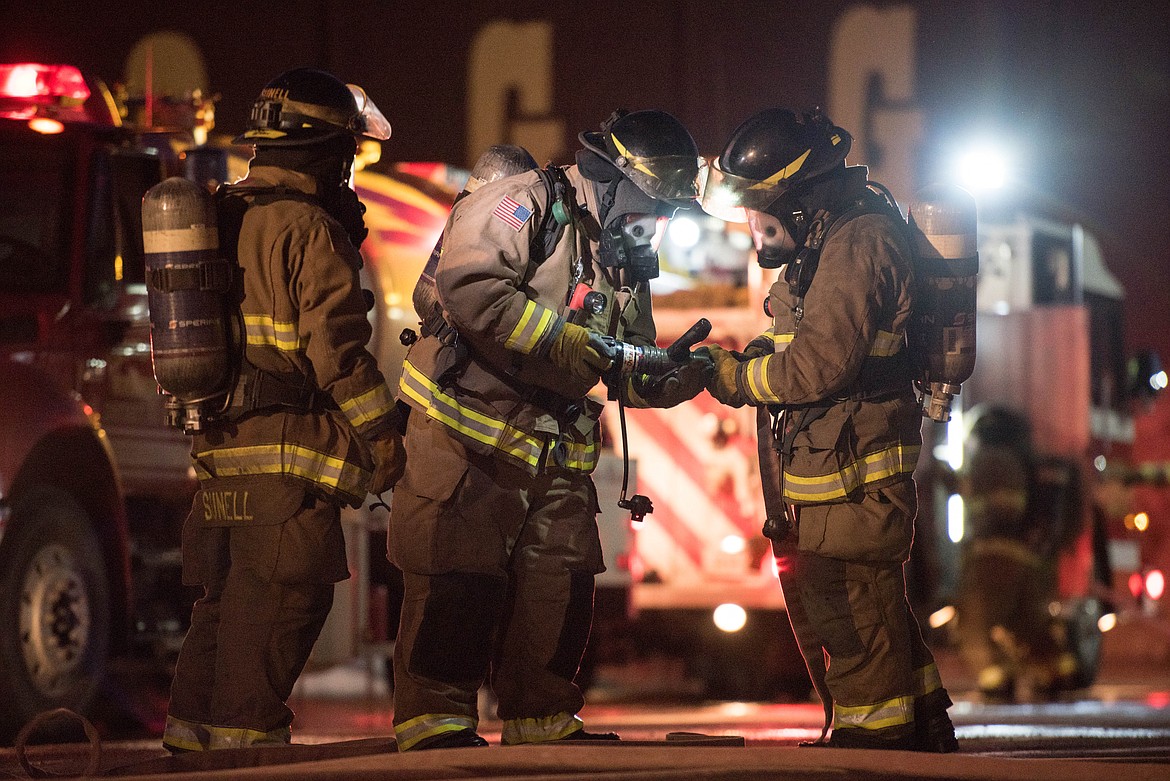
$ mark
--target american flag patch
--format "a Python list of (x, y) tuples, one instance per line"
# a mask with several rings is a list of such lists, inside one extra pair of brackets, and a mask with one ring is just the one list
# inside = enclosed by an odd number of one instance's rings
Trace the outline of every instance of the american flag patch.
[(532, 210), (522, 205), (510, 197), (505, 196), (495, 208), (493, 214), (518, 232), (532, 214)]

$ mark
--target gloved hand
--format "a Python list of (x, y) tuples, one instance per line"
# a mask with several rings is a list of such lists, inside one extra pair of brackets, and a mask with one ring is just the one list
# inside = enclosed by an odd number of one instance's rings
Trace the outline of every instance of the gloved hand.
[(379, 496), (386, 491), (392, 489), (404, 474), (407, 458), (402, 435), (395, 429), (391, 429), (382, 437), (371, 442), (371, 448), (375, 462), (373, 476), (371, 483), (370, 492)]
[(601, 374), (610, 367), (610, 362), (591, 341), (591, 332), (586, 328), (566, 322), (549, 349), (548, 358), (555, 366), (569, 373), (576, 379), (594, 386), (601, 378)]
[(742, 407), (747, 401), (737, 387), (737, 372), (740, 362), (735, 356), (717, 345), (711, 345), (702, 349), (707, 351), (714, 365), (714, 370), (711, 378), (707, 385), (708, 392), (723, 404), (734, 407)]
[(714, 365), (706, 353), (695, 350), (687, 362), (667, 374), (655, 377), (648, 377), (644, 375), (633, 380), (633, 390), (647, 406), (658, 408), (670, 408), (693, 398), (704, 389), (714, 374)]
[(761, 334), (750, 341), (745, 347), (743, 351), (731, 351), (731, 354), (741, 362), (764, 356), (775, 352), (775, 344), (770, 334)]

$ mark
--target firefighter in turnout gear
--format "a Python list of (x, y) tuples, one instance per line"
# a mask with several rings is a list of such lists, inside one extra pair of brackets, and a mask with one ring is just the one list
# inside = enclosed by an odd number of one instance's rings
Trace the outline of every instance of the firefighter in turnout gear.
[(358, 135), (388, 139), (389, 124), (363, 91), (319, 70), (297, 69), (278, 76), (264, 88), (253, 107), (249, 129), (235, 141), (256, 147), (247, 178), (217, 193), (221, 252), (235, 260), (242, 362), (230, 410), (193, 437), (192, 458), (201, 483), (183, 532), (184, 582), (204, 587), (177, 662), (163, 743), (175, 752), (289, 743), (293, 713), (285, 704), (331, 608), (335, 583), (349, 577), (339, 510), (390, 488), (405, 464), (394, 397), (366, 346), (372, 333), (359, 280), (362, 208), (349, 184)]
[(709, 347), (716, 369), (708, 389), (722, 404), (755, 406), (773, 419), (761, 427), (760, 450), (769, 513), (763, 533), (772, 539), (792, 625), (833, 730), (828, 745), (946, 752), (958, 749), (947, 710), (951, 703), (907, 600), (903, 567), (910, 553), (917, 503), (912, 474), (919, 454), (921, 418), (912, 383), (916, 375), (906, 347), (906, 331), (912, 312), (913, 260), (906, 225), (893, 203), (868, 181), (866, 167), (844, 165), (852, 138), (817, 111), (802, 116), (785, 109), (769, 109), (750, 117), (736, 129), (722, 155), (712, 165), (703, 200), (704, 209), (717, 216), (748, 223), (762, 267), (781, 269), (766, 302), (774, 327), (740, 354)]
[(1060, 469), (1059, 461), (1042, 457), (1033, 451), (1030, 424), (1025, 416), (1013, 410), (992, 405), (974, 408), (963, 464), (957, 476), (959, 495), (964, 499), (967, 531), (962, 544), (956, 605), (960, 656), (974, 675), (979, 692), (990, 701), (1014, 701), (1018, 682), (1026, 681), (1034, 696), (1050, 696), (1074, 687), (1080, 670), (1064, 626), (1049, 610), (1058, 597), (1056, 563), (1061, 546), (1074, 538), (1081, 527), (1074, 510), (1081, 506), (1076, 468)]
[[(655, 337), (648, 280), (657, 274), (657, 243), (676, 207), (695, 203), (701, 160), (691, 136), (676, 119), (661, 111), (616, 112), (599, 132), (584, 132), (574, 166), (533, 170), (484, 184), (456, 203), (447, 224), (434, 280), (443, 315), (427, 319), (405, 362), (398, 395), (411, 407), (406, 434), (407, 468), (393, 500), (388, 541), (389, 559), (404, 572), (405, 596), (394, 654), (394, 724), (399, 750), (487, 745), (478, 734), (477, 692), (490, 674), (505, 744), (618, 737), (586, 732), (578, 713), (585, 701), (574, 679), (589, 635), (595, 576), (604, 569), (596, 517), (599, 508), (591, 473), (599, 460), (601, 403), (587, 396), (608, 366), (595, 336), (616, 337), (631, 345), (653, 346)], [(670, 406), (695, 396), (705, 385), (710, 363), (692, 360), (658, 378), (635, 374), (616, 390), (634, 406)]]

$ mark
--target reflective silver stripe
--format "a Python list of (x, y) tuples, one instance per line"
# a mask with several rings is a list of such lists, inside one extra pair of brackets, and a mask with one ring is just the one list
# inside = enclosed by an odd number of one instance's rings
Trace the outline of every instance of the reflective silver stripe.
[(879, 330), (870, 349), (869, 355), (875, 357), (888, 357), (897, 354), (904, 343), (904, 339), (902, 334)]
[(210, 735), (209, 749), (240, 748), (255, 745), (284, 745), (291, 742), (291, 730), (288, 726), (265, 732), (247, 728), (239, 728), (208, 726), (207, 729)]
[(370, 390), (340, 404), (341, 411), (345, 414), (351, 425), (357, 428), (376, 420), (389, 413), (394, 406), (395, 400), (389, 388), (385, 383), (381, 383)]
[(793, 501), (814, 502), (827, 501), (844, 497), (862, 485), (868, 485), (896, 475), (913, 473), (921, 448), (917, 445), (905, 446), (896, 445), (889, 448), (867, 455), (836, 472), (812, 477), (796, 475), (784, 470), (784, 497)]
[(371, 475), (363, 469), (340, 458), (292, 443), (273, 444), (213, 449), (196, 454), (196, 472), (200, 479), (236, 476), (270, 474), (286, 474), (314, 482), (352, 496), (364, 498)]
[(297, 322), (275, 321), (271, 316), (261, 315), (244, 315), (247, 344), (261, 346), (272, 346), (283, 351), (297, 351), (305, 349), (307, 342), (301, 339), (297, 333)]
[(466, 437), (490, 446), (527, 464), (534, 469), (538, 468), (543, 448), (543, 441), (508, 424), (462, 405), (453, 397), (445, 393), (429, 378), (406, 360), (399, 386), (401, 393), (420, 404), (428, 416)]
[(561, 739), (574, 732), (583, 728), (583, 721), (575, 715), (564, 712), (552, 716), (535, 718), (508, 719), (504, 722), (501, 738), (501, 745), (511, 745), (544, 742)]
[(743, 373), (746, 387), (746, 394), (752, 402), (758, 405), (780, 402), (779, 398), (768, 383), (768, 371), (773, 355), (767, 355), (744, 362), (739, 370)]
[(599, 461), (600, 448), (597, 441), (584, 443), (566, 442), (567, 454), (564, 466), (568, 469), (590, 473), (594, 471)]
[(556, 317), (553, 311), (530, 300), (526, 302), (523, 314), (505, 341), (505, 347), (527, 354), (531, 353), (548, 333)]
[(211, 740), (208, 728), (204, 725), (167, 715), (162, 741), (164, 746), (182, 749), (188, 751), (200, 751), (209, 749)]
[(444, 733), (468, 729), (476, 730), (477, 720), (466, 716), (451, 714), (425, 714), (394, 726), (396, 740), (399, 751), (407, 751), (421, 741)]
[(834, 726), (838, 728), (858, 728), (874, 730), (913, 723), (913, 706), (914, 698), (910, 696), (903, 696), (872, 705), (858, 706), (843, 706), (838, 703), (834, 703)]

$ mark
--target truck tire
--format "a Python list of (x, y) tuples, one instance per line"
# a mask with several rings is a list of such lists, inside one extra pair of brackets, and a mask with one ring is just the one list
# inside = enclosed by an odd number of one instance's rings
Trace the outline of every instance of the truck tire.
[(9, 744), (22, 725), (40, 712), (61, 707), (83, 712), (98, 690), (107, 665), (110, 645), (110, 595), (102, 551), (85, 511), (69, 494), (59, 490), (39, 487), (27, 492), (16, 502), (0, 545), (0, 688), (8, 699), (0, 709), (0, 740)]

